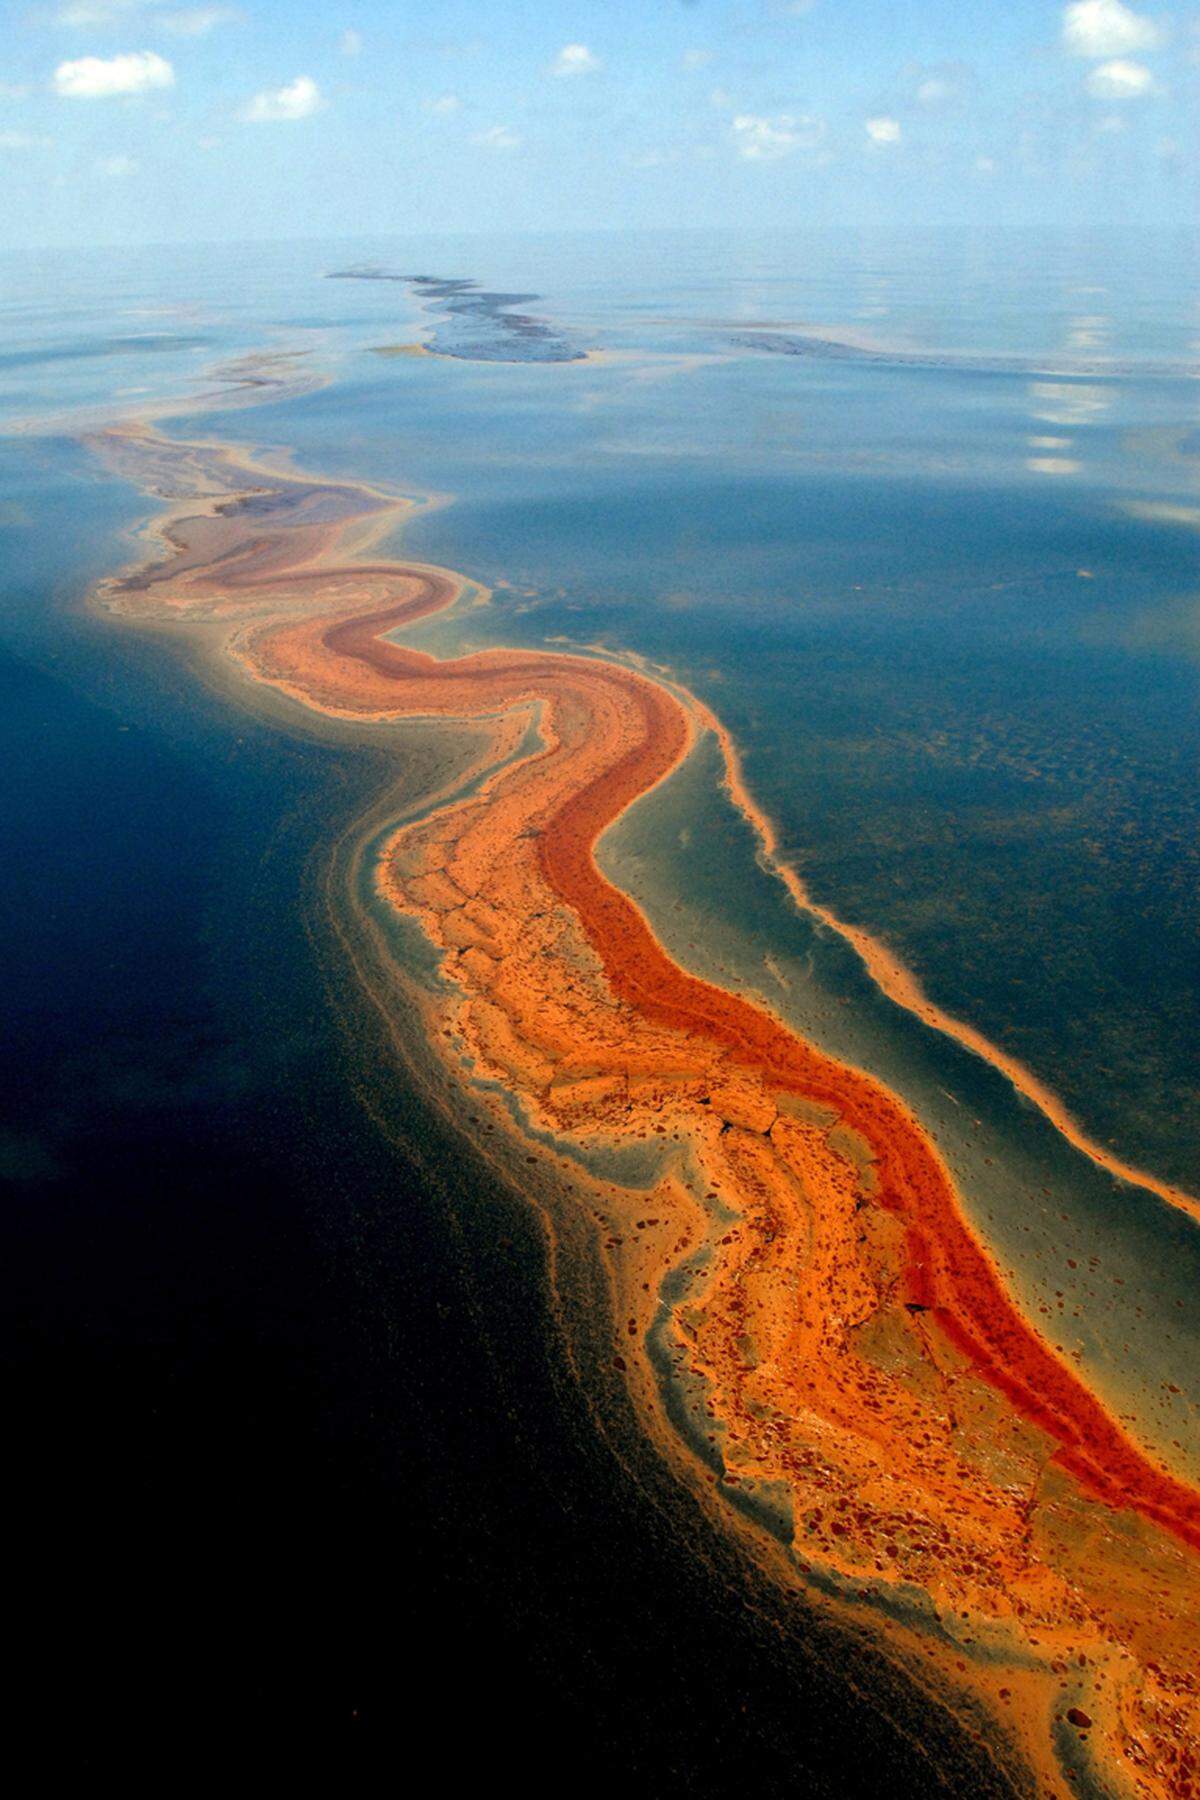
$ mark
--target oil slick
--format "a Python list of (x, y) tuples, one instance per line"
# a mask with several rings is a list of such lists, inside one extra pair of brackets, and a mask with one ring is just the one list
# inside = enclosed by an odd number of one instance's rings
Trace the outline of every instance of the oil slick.
[[(554, 363), (582, 361), (587, 357), (546, 321), (523, 310), (540, 296), (530, 294), (493, 292), (470, 279), (398, 274), (371, 265), (332, 271), (328, 279), (404, 283), (434, 319), (435, 327), (424, 353), (471, 361)], [(414, 353), (413, 345), (379, 346), (385, 354)]]
[[(505, 1134), (546, 1174), (560, 1250), (584, 1224), (596, 1234), (608, 1268), (615, 1339), (610, 1359), (660, 1452), (784, 1582), (869, 1621), (899, 1659), (974, 1715), (1025, 1764), (1031, 1791), (1186, 1797), (1200, 1744), (1194, 1641), (1200, 1600), (1200, 1493), (1156, 1463), (1019, 1311), (988, 1248), (967, 1222), (950, 1175), (920, 1120), (878, 1081), (820, 1051), (759, 1005), (684, 971), (663, 948), (642, 911), (596, 867), (596, 839), (636, 801), (716, 739), (732, 795), (770, 852), (772, 831), (741, 783), (734, 746), (704, 706), (642, 670), (596, 656), (498, 648), (440, 661), (403, 641), (422, 621), (459, 604), (469, 585), (450, 571), (389, 559), (378, 548), (411, 504), (358, 484), (308, 479), (214, 444), (174, 442), (148, 423), (128, 422), (90, 440), (109, 465), (165, 501), (152, 558), (101, 585), (96, 601), (116, 617), (192, 632), (245, 683), (370, 732), (431, 718), (474, 721), (488, 746), (469, 780), (363, 840), (371, 894), (438, 952), (424, 1007), (428, 1033), (461, 1086), (465, 1128)], [(896, 967), (871, 968), (918, 1015), (924, 1004)]]

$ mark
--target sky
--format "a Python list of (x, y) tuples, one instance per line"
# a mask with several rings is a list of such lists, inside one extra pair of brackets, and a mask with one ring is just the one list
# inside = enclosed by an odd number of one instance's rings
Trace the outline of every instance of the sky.
[(1117, 0), (591, 0), (51, 0), (0, 4), (0, 246), (198, 241), (415, 232), (745, 226), (768, 230), (820, 225), (1181, 223), (1197, 216), (1200, 6), (1146, 7)]

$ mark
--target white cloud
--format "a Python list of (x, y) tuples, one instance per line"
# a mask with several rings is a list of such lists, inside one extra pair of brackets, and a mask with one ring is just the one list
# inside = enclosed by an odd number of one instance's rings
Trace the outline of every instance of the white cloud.
[(521, 142), (521, 137), (506, 125), (496, 125), (476, 135), (472, 140), (477, 146), (496, 151), (505, 151), (517, 148)]
[(147, 23), (178, 36), (195, 37), (204, 35), (220, 24), (240, 16), (232, 5), (218, 4), (162, 10), (157, 0), (71, 0), (55, 14), (55, 23), (73, 29), (93, 29), (111, 26), (128, 20), (133, 13), (145, 14)]
[(8, 129), (0, 131), (0, 151), (18, 151), (48, 147), (52, 142), (50, 138), (41, 137), (19, 130)]
[(54, 72), (53, 85), (59, 96), (74, 98), (100, 98), (135, 94), (173, 86), (174, 74), (171, 64), (151, 50), (123, 54), (107, 59), (87, 57), (61, 63)]
[(423, 102), (424, 110), (436, 116), (451, 116), (457, 114), (461, 109), (461, 102), (458, 96), (454, 94), (445, 94), (436, 98), (430, 99)]
[(967, 101), (977, 85), (973, 67), (961, 61), (945, 61), (936, 63), (910, 63), (901, 71), (900, 89), (905, 101), (930, 109), (947, 108)]
[(1146, 95), (1154, 91), (1155, 84), (1151, 73), (1144, 65), (1121, 59), (1116, 59), (1099, 65), (1089, 73), (1086, 86), (1093, 96), (1106, 99), (1128, 99)]
[(863, 125), (872, 144), (883, 147), (897, 144), (901, 141), (902, 131), (900, 123), (894, 118), (886, 116), (878, 116), (867, 119)]
[(63, 5), (55, 16), (56, 23), (71, 28), (88, 28), (113, 24), (141, 4), (141, 0), (72, 0), (71, 4)]
[(350, 28), (343, 32), (339, 41), (339, 48), (342, 55), (349, 57), (356, 57), (361, 53), (363, 42), (361, 35), (357, 30)]
[(107, 179), (123, 179), (137, 172), (138, 165), (130, 156), (120, 154), (102, 159), (95, 165), (96, 172)]
[(579, 43), (565, 44), (551, 65), (550, 72), (554, 77), (569, 77), (594, 72), (601, 67), (600, 61), (586, 45)]
[(23, 84), (0, 81), (0, 98), (16, 101), (27, 99), (30, 90), (27, 85)]
[(183, 9), (156, 15), (154, 21), (157, 26), (175, 35), (185, 37), (203, 37), (220, 25), (237, 19), (240, 15), (231, 7), (215, 5)]
[(995, 160), (990, 156), (982, 154), (976, 157), (975, 166), (976, 171), (982, 174), (990, 174), (995, 172), (996, 166)]
[(313, 79), (307, 76), (298, 76), (291, 82), (277, 89), (263, 91), (254, 96), (243, 110), (242, 117), (249, 122), (279, 122), (299, 120), (311, 116), (322, 108), (324, 104), (319, 88)]
[(821, 118), (783, 114), (770, 117), (741, 114), (733, 119), (731, 129), (737, 153), (744, 159), (755, 161), (776, 160), (801, 149), (815, 149), (825, 136), (825, 123)]
[(1121, 56), (1127, 53), (1152, 49), (1161, 41), (1162, 33), (1153, 21), (1134, 12), (1119, 0), (1075, 0), (1063, 12), (1062, 34), (1065, 47), (1074, 54), (1096, 59)]
[(689, 49), (684, 52), (680, 61), (680, 67), (686, 71), (694, 71), (702, 69), (709, 65), (713, 60), (713, 52), (705, 49)]

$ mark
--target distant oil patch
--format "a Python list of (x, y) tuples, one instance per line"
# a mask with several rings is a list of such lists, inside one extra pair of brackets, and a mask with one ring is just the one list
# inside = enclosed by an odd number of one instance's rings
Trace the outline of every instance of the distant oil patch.
[(105, 337), (66, 339), (0, 351), (0, 369), (17, 369), (32, 365), (88, 360), (121, 355), (147, 355), (159, 353), (196, 352), (213, 348), (213, 339), (202, 334), (182, 334), (163, 331), (159, 332), (116, 334)]
[(782, 331), (759, 325), (748, 325), (729, 335), (729, 342), (734, 348), (772, 355), (909, 369), (950, 370), (986, 375), (1032, 376), (1052, 373), (1083, 379), (1127, 377), (1176, 379), (1194, 376), (1195, 364), (1187, 360), (1149, 360), (1088, 357), (1066, 350), (1048, 350), (1039, 354), (1017, 354), (930, 348), (911, 348), (823, 334), (815, 330)]
[[(438, 322), (425, 348), (431, 353), (465, 360), (520, 362), (569, 362), (583, 360), (585, 352), (575, 346), (546, 321), (520, 309), (540, 298), (533, 294), (505, 293), (486, 290), (470, 279), (398, 274), (370, 265), (330, 272), (330, 279), (407, 282)], [(414, 353), (411, 345), (381, 347), (394, 353)]]

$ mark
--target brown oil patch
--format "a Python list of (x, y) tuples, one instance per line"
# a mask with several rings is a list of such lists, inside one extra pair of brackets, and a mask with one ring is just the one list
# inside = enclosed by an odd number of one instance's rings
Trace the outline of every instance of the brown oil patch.
[[(498, 762), (477, 789), (393, 830), (377, 868), (378, 890), (442, 951), (445, 1001), (430, 1005), (432, 1035), (454, 1065), (504, 1085), (532, 1131), (579, 1148), (652, 1150), (661, 1173), (648, 1191), (607, 1184), (593, 1214), (611, 1270), (619, 1340), (613, 1351), (655, 1442), (701, 1486), (715, 1480), (664, 1417), (647, 1343), (660, 1330), (677, 1379), (689, 1384), (698, 1443), (719, 1469), (715, 1488), (731, 1526), (753, 1529), (726, 1498), (769, 1506), (790, 1546), (788, 1569), (876, 1610), (879, 1627), (976, 1695), (1054, 1793), (1095, 1770), (1132, 1793), (1188, 1800), (1200, 1751), (1195, 1639), (1200, 1607), (1200, 1495), (1156, 1466), (1017, 1310), (990, 1255), (969, 1229), (948, 1174), (918, 1121), (882, 1085), (805, 1044), (767, 1011), (677, 968), (633, 903), (598, 872), (592, 851), (600, 832), (677, 765), (712, 719), (699, 705), (634, 668), (567, 654), (493, 650), (439, 662), (390, 635), (454, 603), (464, 586), (454, 574), (372, 554), (405, 506), (365, 487), (307, 480), (208, 445), (174, 445), (150, 429), (122, 428), (96, 447), (171, 503), (154, 530), (163, 555), (103, 585), (101, 603), (127, 616), (214, 629), (244, 674), (334, 718), (380, 722), (432, 716), (475, 721), (494, 733)], [(769, 827), (738, 783), (733, 746), (723, 738), (735, 794), (770, 845)], [(686, 1291), (661, 1323), (662, 1279), (687, 1269)], [(535, 716), (537, 747), (520, 749)]]

